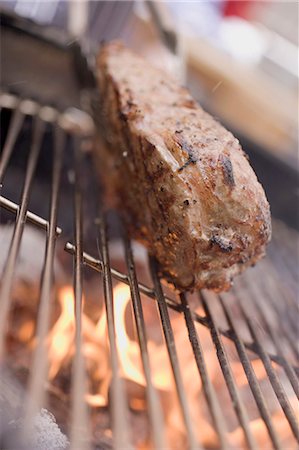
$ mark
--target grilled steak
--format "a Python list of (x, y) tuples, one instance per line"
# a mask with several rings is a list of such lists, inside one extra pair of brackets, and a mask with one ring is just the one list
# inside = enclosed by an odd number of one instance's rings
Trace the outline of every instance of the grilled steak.
[(142, 241), (158, 261), (163, 275), (179, 289), (208, 288), (220, 291), (230, 287), (232, 277), (254, 263), (264, 255), (266, 243), (270, 240), (271, 227), (269, 206), (265, 194), (236, 138), (202, 109), (191, 97), (186, 89), (177, 85), (170, 76), (155, 68), (118, 42), (112, 42), (103, 46), (97, 59), (98, 79), (101, 100), (99, 121), (101, 125), (96, 156), (108, 198), (123, 211), (132, 237)]

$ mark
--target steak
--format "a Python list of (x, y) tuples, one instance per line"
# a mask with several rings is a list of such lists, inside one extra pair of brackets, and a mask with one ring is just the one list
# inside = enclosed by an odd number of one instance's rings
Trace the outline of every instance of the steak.
[(98, 114), (99, 130), (95, 155), (105, 189), (108, 204), (120, 209), (124, 216), (131, 236), (145, 244), (149, 251), (157, 260), (163, 276), (180, 290), (199, 288), (207, 288), (219, 291), (229, 289), (233, 276), (256, 263), (265, 253), (265, 247), (271, 236), (270, 208), (264, 192), (237, 139), (199, 106), (192, 98), (186, 89), (178, 85), (169, 75), (154, 67), (128, 49), (121, 42), (113, 42), (102, 46), (97, 59), (97, 75), (101, 101)]

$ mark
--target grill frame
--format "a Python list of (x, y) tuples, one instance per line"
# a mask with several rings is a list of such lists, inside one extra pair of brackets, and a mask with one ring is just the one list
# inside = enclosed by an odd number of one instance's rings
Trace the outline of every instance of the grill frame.
[[(81, 322), (83, 278), (83, 265), (87, 265), (103, 275), (103, 280), (112, 372), (112, 425), (116, 448), (132, 448), (128, 434), (127, 403), (123, 382), (119, 372), (115, 334), (112, 278), (130, 286), (133, 310), (144, 371), (147, 382), (146, 388), (152, 437), (156, 449), (163, 448), (165, 441), (162, 414), (155, 387), (152, 385), (145, 324), (140, 293), (156, 300), (163, 332), (175, 382), (176, 390), (190, 448), (200, 448), (200, 443), (196, 442), (190, 415), (168, 309), (172, 309), (184, 315), (190, 342), (209, 409), (221, 448), (228, 448), (226, 425), (213, 385), (208, 374), (207, 365), (195, 324), (199, 323), (208, 329), (216, 349), (218, 359), (235, 411), (249, 449), (258, 448), (250, 428), (249, 419), (230, 365), (223, 338), (227, 338), (234, 343), (262, 418), (268, 431), (274, 449), (282, 448), (258, 380), (246, 351), (255, 352), (262, 362), (267, 372), (275, 394), (296, 437), (299, 442), (296, 417), (282, 386), (271, 364), (276, 363), (284, 369), (298, 398), (299, 388), (296, 373), (299, 369), (290, 364), (261, 304), (252, 296), (256, 308), (261, 314), (277, 351), (277, 355), (269, 353), (263, 347), (259, 333), (246, 308), (244, 299), (240, 299), (241, 310), (252, 336), (252, 342), (243, 341), (238, 332), (227, 303), (227, 295), (219, 295), (219, 302), (229, 324), (229, 329), (220, 329), (209, 305), (209, 300), (205, 291), (198, 294), (205, 313), (205, 317), (190, 308), (186, 294), (182, 293), (178, 301), (165, 295), (154, 259), (150, 259), (150, 266), (153, 283), (153, 289), (138, 282), (130, 240), (124, 231), (122, 238), (128, 275), (111, 268), (109, 258), (106, 214), (101, 210), (98, 218), (100, 259), (95, 258), (83, 251), (82, 175), (80, 170), (83, 156), (81, 150), (82, 142), (90, 138), (91, 128), (78, 115), (70, 116), (69, 112), (61, 113), (52, 108), (42, 107), (27, 100), (21, 100), (8, 94), (0, 94), (0, 108), (10, 106), (14, 111), (0, 164), (0, 182), (2, 186), (11, 155), (25, 115), (32, 114), (34, 121), (31, 152), (28, 161), (20, 206), (1, 196), (0, 206), (16, 214), (15, 231), (1, 285), (2, 320), (0, 325), (1, 355), (3, 359), (4, 331), (9, 311), (12, 282), (20, 244), (26, 220), (46, 231), (47, 238), (45, 259), (41, 281), (41, 289), (37, 335), (39, 344), (35, 353), (29, 388), (29, 402), (26, 408), (26, 425), (28, 425), (44, 401), (44, 385), (47, 375), (46, 369), (47, 365), (44, 342), (49, 330), (49, 310), (52, 292), (52, 284), (55, 244), (62, 232), (57, 223), (59, 191), (63, 152), (67, 133), (71, 135), (74, 147), (74, 244), (66, 242), (65, 251), (73, 256), (76, 329), (76, 355), (74, 361), (72, 401), (71, 448), (88, 448), (90, 435), (84, 398), (85, 374), (82, 353), (82, 335)], [(38, 156), (41, 146), (46, 122), (54, 127), (55, 140), (51, 187), (51, 201), (49, 207), (49, 221), (28, 211), (28, 203)], [(292, 347), (292, 335), (288, 327), (283, 327)], [(268, 305), (277, 306), (268, 295)], [(294, 319), (291, 314), (291, 320), (294, 326)]]

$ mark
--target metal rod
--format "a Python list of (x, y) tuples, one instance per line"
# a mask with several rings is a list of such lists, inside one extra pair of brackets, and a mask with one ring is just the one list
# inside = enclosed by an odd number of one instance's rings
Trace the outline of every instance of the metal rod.
[[(258, 352), (258, 348), (254, 342), (251, 342), (243, 341), (244, 347), (254, 353), (258, 356), (259, 356)], [(231, 330), (222, 330), (220, 327), (219, 330), (221, 334), (229, 339), (234, 342), (237, 340), (235, 335), (234, 334)], [(269, 356), (272, 361), (282, 366), (283, 366), (284, 362), (283, 361), (278, 355), (270, 353), (268, 353)], [(294, 371), (299, 375), (299, 367), (295, 366), (293, 366)]]
[[(285, 292), (280, 290), (279, 283), (274, 286), (270, 286), (267, 278), (260, 283), (260, 289), (261, 293), (257, 291), (256, 284), (256, 280), (252, 280), (252, 290), (255, 291), (258, 296), (262, 295), (264, 300), (269, 306), (271, 309), (271, 311), (275, 311), (277, 320), (282, 335), (284, 335), (293, 354), (297, 361), (299, 357), (299, 353), (297, 343), (297, 330), (294, 330), (294, 324), (292, 324), (294, 318), (290, 319), (289, 310), (293, 312), (295, 319), (298, 315), (296, 312), (294, 315), (294, 309), (290, 307), (290, 309), (287, 305)], [(284, 306), (283, 310), (279, 305), (277, 300), (275, 301), (273, 297), (273, 292), (275, 292), (280, 304), (281, 302)], [(282, 316), (289, 320), (281, 320)], [(249, 280), (247, 284), (248, 287)]]
[[(83, 251), (83, 263), (100, 273), (104, 272), (103, 271), (103, 265), (102, 261), (93, 257), (87, 253)], [(129, 279), (127, 275), (112, 268), (111, 269), (111, 274), (113, 278), (126, 284), (129, 285)], [(142, 283), (138, 283), (138, 287), (140, 291), (148, 297), (156, 300), (156, 296), (155, 291)], [(164, 297), (168, 307), (180, 313), (183, 313), (182, 306), (175, 301), (169, 297), (165, 295)], [(206, 317), (204, 317), (193, 311), (193, 316), (195, 321), (209, 328), (209, 322)], [(236, 336), (234, 334), (231, 330), (226, 330), (219, 327), (219, 333), (234, 342), (236, 340)], [(249, 342), (242, 342), (246, 348), (254, 353), (258, 354), (258, 350), (255, 343)], [(283, 365), (283, 361), (279, 356), (269, 353), (269, 356), (272, 361), (280, 365)], [(65, 250), (69, 253), (74, 254), (75, 250), (75, 246), (68, 241), (65, 246)], [(293, 370), (299, 374), (299, 368), (294, 366)]]
[(16, 108), (13, 114), (3, 149), (0, 161), (0, 187), (2, 186), (3, 180), (4, 175), (10, 158), (15, 144), (23, 123), (24, 119), (24, 113), (19, 110), (21, 109)]
[(220, 333), (210, 309), (208, 305), (208, 301), (206, 301), (204, 296), (200, 291), (199, 295), (206, 315), (210, 323), (210, 331), (213, 342), (215, 346), (217, 355), (224, 377), (232, 402), (232, 403), (241, 426), (247, 443), (250, 450), (257, 450), (257, 445), (253, 436), (250, 430), (249, 419), (243, 402), (238, 390), (230, 365)]
[(180, 406), (183, 419), (185, 424), (187, 436), (189, 443), (189, 447), (191, 450), (200, 448), (199, 444), (196, 440), (194, 432), (187, 400), (185, 393), (176, 349), (173, 332), (168, 312), (167, 304), (165, 300), (164, 295), (157, 272), (157, 263), (151, 256), (149, 260), (150, 269), (155, 289), (159, 313), (161, 321), (164, 336), (171, 365)]
[(20, 208), (18, 212), (15, 225), (12, 239), (3, 273), (0, 291), (1, 310), (0, 321), (0, 360), (2, 360), (4, 351), (4, 343), (8, 312), (10, 303), (10, 299), (14, 274), (20, 245), (25, 223), (27, 209), (34, 175), (43, 137), (45, 125), (43, 121), (37, 116), (34, 121), (33, 134), (31, 148), (27, 165), (25, 179), (21, 197)]
[(218, 401), (214, 387), (209, 376), (206, 364), (204, 359), (204, 355), (194, 323), (193, 317), (185, 294), (181, 292), (180, 297), (182, 305), (189, 338), (198, 370), (202, 381), (202, 385), (215, 427), (219, 437), (221, 449), (228, 449), (228, 445), (226, 435), (226, 426), (222, 410)]
[(76, 248), (74, 263), (74, 294), (75, 332), (75, 353), (72, 370), (72, 412), (71, 431), (70, 446), (71, 450), (87, 450), (89, 447), (89, 430), (87, 414), (87, 406), (85, 400), (86, 382), (85, 365), (82, 350), (82, 299), (83, 291), (82, 270), (83, 266), (82, 221), (82, 184), (80, 175), (81, 161), (82, 157), (81, 152), (81, 141), (77, 136), (73, 140), (74, 144), (75, 162), (75, 180), (74, 203), (74, 215), (75, 213), (74, 228)]
[(146, 391), (149, 415), (152, 431), (152, 437), (156, 449), (162, 449), (167, 447), (164, 434), (164, 421), (161, 407), (156, 390), (152, 384), (150, 363), (147, 344), (147, 338), (140, 293), (138, 285), (134, 261), (131, 245), (126, 233), (124, 239), (125, 252), (130, 284), (131, 296), (137, 333), (144, 373), (146, 381)]
[[(26, 212), (25, 220), (33, 224), (46, 231), (48, 231), (49, 227), (49, 223), (48, 221), (29, 211)], [(19, 210), (19, 206), (15, 203), (2, 196), (0, 196), (0, 206), (13, 213), (17, 215)], [(61, 228), (57, 226), (55, 230), (56, 235), (60, 235), (62, 233), (62, 229)]]
[(108, 248), (108, 241), (105, 217), (104, 212), (101, 216), (99, 223), (99, 237), (100, 249), (103, 260), (103, 278), (104, 294), (107, 322), (110, 349), (110, 353), (112, 373), (111, 398), (113, 436), (115, 440), (115, 444), (114, 446), (116, 450), (128, 449), (132, 449), (128, 433), (128, 411), (126, 394), (125, 394), (123, 381), (120, 375), (119, 367), (118, 354), (115, 331), (114, 312), (112, 281)]
[[(277, 266), (282, 269), (287, 278), (295, 283), (295, 286), (297, 286), (298, 279), (297, 262), (297, 254), (295, 253), (296, 243), (298, 246), (298, 236), (297, 238), (297, 242), (290, 238), (285, 236), (282, 230), (280, 230), (279, 234), (273, 233), (273, 244), (275, 244), (270, 247), (269, 251), (271, 255), (271, 260), (276, 262)], [(293, 258), (290, 256), (293, 255)]]
[[(296, 255), (293, 254), (296, 247), (296, 242), (293, 242), (293, 248), (285, 249), (285, 242), (281, 242), (280, 245), (274, 243), (270, 246), (268, 254), (270, 256), (264, 261), (265, 265), (268, 265), (272, 272), (277, 274), (278, 273), (285, 275), (284, 282), (291, 283), (294, 287), (297, 281), (296, 276), (298, 276), (296, 261)], [(282, 255), (286, 249), (288, 255)]]
[[(257, 295), (251, 295), (251, 298), (257, 311), (258, 311), (263, 321), (266, 330), (269, 334), (275, 346), (277, 352), (279, 356), (283, 362), (283, 367), (298, 399), (299, 399), (299, 384), (298, 379), (295, 372), (293, 368), (284, 356), (284, 354), (281, 343), (269, 320), (265, 307), (264, 302), (257, 301)], [(248, 283), (246, 283), (247, 288), (249, 289)], [(251, 288), (253, 286), (250, 284)]]
[[(292, 319), (287, 324), (284, 320), (280, 320), (282, 313), (278, 306), (276, 301), (274, 301), (271, 294), (272, 289), (270, 293), (268, 290), (264, 290), (264, 297), (267, 302), (271, 308), (271, 309), (275, 311), (279, 320), (279, 324), (281, 331), (285, 336), (292, 351), (297, 361), (299, 358), (299, 352), (298, 348), (297, 343), (298, 326), (292, 322), (297, 319), (298, 315), (296, 314), (294, 319), (291, 314)], [(283, 312), (284, 317), (287, 316), (290, 318), (288, 311), (288, 308), (285, 308)], [(279, 291), (279, 286), (277, 286), (277, 290)]]
[(241, 309), (251, 334), (258, 347), (260, 356), (274, 391), (288, 422), (293, 433), (299, 443), (299, 430), (297, 421), (293, 410), (289, 402), (285, 392), (281, 383), (278, 377), (271, 364), (270, 359), (267, 354), (264, 350), (261, 344), (262, 338), (259, 332), (248, 315), (246, 311), (240, 303)]
[(159, 2), (151, 0), (146, 0), (145, 4), (150, 12), (154, 27), (157, 31), (162, 42), (170, 52), (176, 55), (178, 50), (178, 36), (175, 24), (170, 12), (163, 8), (163, 4), (162, 7)]
[(17, 106), (20, 100), (19, 98), (14, 95), (10, 94), (6, 92), (0, 91), (0, 106), (2, 110), (2, 108), (11, 109), (15, 109)]
[(49, 217), (49, 227), (47, 237), (44, 265), (41, 280), (40, 303), (37, 321), (37, 346), (33, 358), (32, 369), (30, 373), (28, 401), (26, 405), (25, 424), (25, 429), (31, 429), (32, 420), (39, 409), (43, 406), (45, 398), (45, 391), (44, 386), (47, 379), (47, 371), (48, 365), (46, 339), (49, 331), (50, 309), (51, 302), (53, 299), (53, 281), (54, 261), (56, 241), (56, 228), (58, 208), (58, 201), (61, 173), (63, 151), (65, 142), (65, 136), (61, 129), (56, 126), (54, 130), (54, 158), (52, 172), (52, 178), (51, 195)]
[[(296, 280), (293, 286), (293, 289), (290, 288), (292, 280), (289, 276), (290, 274), (290, 269), (286, 269), (286, 264), (284, 260), (281, 260), (281, 252), (270, 250), (271, 256), (271, 260), (267, 259), (262, 262), (266, 271), (272, 274), (271, 278), (267, 277), (260, 282), (261, 290), (265, 292), (266, 299), (278, 313), (278, 318), (282, 312), (284, 316), (288, 320), (288, 324), (284, 325), (285, 327), (284, 331), (291, 345), (296, 340), (298, 328), (298, 309), (297, 294), (298, 280)], [(274, 262), (278, 257), (280, 262), (278, 262), (280, 270), (284, 271), (285, 278), (285, 282), (281, 284), (281, 272), (278, 272)], [(294, 344), (293, 351), (297, 358), (299, 358), (298, 348)], [(277, 298), (281, 298), (281, 302), (275, 302), (273, 298), (273, 292), (275, 292)], [(296, 262), (293, 266), (297, 266)]]
[[(104, 272), (103, 271), (103, 263), (102, 261), (91, 256), (85, 252), (83, 252), (83, 259), (85, 264), (92, 268), (100, 273)], [(130, 281), (128, 275), (127, 275), (119, 271), (110, 267), (111, 274), (113, 278), (130, 286)], [(155, 293), (153, 289), (147, 286), (142, 283), (138, 283), (138, 289), (144, 294), (152, 299), (156, 299)], [(179, 312), (182, 310), (181, 305), (177, 304), (174, 300), (170, 298), (165, 296), (166, 301), (169, 307)], [(65, 246), (65, 250), (70, 254), (74, 254), (75, 250), (75, 246), (71, 243), (67, 242)]]
[(219, 299), (223, 309), (225, 316), (232, 331), (235, 334), (236, 338), (234, 342), (248, 381), (250, 386), (257, 405), (259, 409), (261, 416), (265, 424), (274, 447), (277, 450), (281, 450), (280, 442), (273, 426), (272, 419), (256, 376), (245, 350), (245, 347), (234, 324), (231, 314), (226, 305), (226, 302), (223, 300), (222, 295), (219, 295)]
[[(275, 260), (280, 256), (281, 250), (275, 247), (275, 252), (272, 245), (270, 247), (268, 257), (263, 262), (263, 269), (267, 271), (272, 277), (266, 277), (266, 280), (260, 278), (260, 283), (263, 287), (265, 281), (265, 287), (270, 295), (271, 291), (272, 293), (274, 286), (276, 291), (276, 298), (282, 297), (284, 303), (279, 302), (278, 305), (286, 312), (290, 311), (290, 317), (287, 318), (290, 320), (294, 319), (295, 333), (297, 329), (296, 316), (291, 313), (292, 312), (296, 311), (297, 315), (299, 311), (298, 299), (297, 294), (298, 278), (299, 272), (296, 272), (297, 278), (293, 277), (291, 273), (291, 268), (296, 271), (297, 269), (297, 262), (296, 256), (292, 258), (291, 249), (289, 252), (289, 260), (290, 267), (286, 269), (286, 261), (279, 259), (279, 263)], [(283, 272), (284, 278), (282, 278), (282, 270)], [(293, 251), (293, 253), (296, 246), (295, 244)]]

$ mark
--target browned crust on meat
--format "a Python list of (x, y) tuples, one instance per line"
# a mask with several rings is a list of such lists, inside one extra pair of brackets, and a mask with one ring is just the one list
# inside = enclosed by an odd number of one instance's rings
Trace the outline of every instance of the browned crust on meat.
[(97, 158), (108, 195), (124, 213), (132, 236), (142, 241), (159, 262), (163, 275), (180, 289), (209, 288), (216, 290), (228, 289), (233, 276), (262, 257), (271, 234), (270, 209), (264, 193), (236, 138), (197, 105), (186, 90), (178, 85), (167, 75), (151, 66), (119, 43), (109, 43), (102, 48), (98, 58), (98, 80), (102, 100), (100, 121), (101, 125)]

